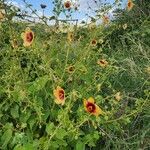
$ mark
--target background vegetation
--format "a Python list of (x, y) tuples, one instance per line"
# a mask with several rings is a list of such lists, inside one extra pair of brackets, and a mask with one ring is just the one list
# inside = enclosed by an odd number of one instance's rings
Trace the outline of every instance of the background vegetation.
[[(38, 149), (45, 150), (73, 150), (100, 150), (104, 149), (123, 150), (131, 149), (135, 150), (140, 149), (145, 150), (150, 148), (149, 126), (150, 114), (149, 108), (150, 104), (150, 13), (150, 5), (149, 0), (134, 1), (135, 5), (131, 11), (115, 9), (115, 19), (111, 21), (107, 26), (103, 24), (91, 27), (87, 26), (83, 27), (79, 27), (71, 32), (74, 38), (68, 39), (69, 30), (65, 33), (63, 33), (53, 27), (49, 27), (40, 23), (31, 24), (27, 22), (17, 22), (12, 18), (17, 16), (20, 10), (8, 9), (13, 7), (5, 5), (1, 2), (0, 8), (5, 10), (5, 18), (1, 20), (0, 27), (0, 149), (5, 150), (34, 150)], [(83, 99), (87, 99), (93, 97), (96, 103), (105, 113), (97, 117), (86, 112), (83, 103)], [(35, 39), (30, 47), (24, 47), (21, 37), (21, 33), (24, 32), (28, 25), (35, 34)], [(66, 100), (63, 106), (57, 105), (54, 101), (53, 91), (57, 86), (61, 86), (64, 90), (66, 95)], [(97, 64), (97, 60), (107, 59), (108, 64), (105, 68)], [(91, 44), (92, 40), (96, 40), (96, 45)], [(121, 92), (117, 98), (115, 94)], [(73, 66), (73, 70), (67, 70)]]

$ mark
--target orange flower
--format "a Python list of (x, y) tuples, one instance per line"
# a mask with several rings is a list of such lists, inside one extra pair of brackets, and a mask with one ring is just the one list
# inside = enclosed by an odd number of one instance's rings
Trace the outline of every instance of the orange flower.
[(71, 7), (71, 2), (69, 0), (65, 2), (64, 1), (64, 6), (66, 9), (70, 9)]
[(134, 4), (132, 1), (133, 0), (128, 0), (127, 7), (128, 12), (129, 11), (133, 8)]
[(92, 47), (93, 46), (96, 46), (97, 44), (97, 40), (95, 39), (94, 38), (91, 42)]
[(98, 60), (97, 63), (98, 64), (102, 67), (104, 68), (105, 67), (109, 64), (108, 63), (105, 59), (100, 59), (102, 60)]
[(99, 106), (97, 106), (94, 102), (94, 100), (91, 96), (87, 101), (85, 98), (83, 104), (84, 102), (84, 107), (87, 112), (93, 115), (97, 116), (103, 113), (103, 112)]
[(57, 86), (57, 87), (53, 92), (53, 93), (55, 97), (55, 103), (58, 104), (64, 105), (65, 101), (65, 92), (61, 87)]
[(110, 21), (108, 16), (104, 15), (103, 18), (103, 22), (104, 24), (108, 24), (109, 22)]
[(21, 34), (21, 36), (24, 42), (23, 45), (26, 47), (30, 46), (33, 42), (34, 38), (34, 33), (29, 27), (27, 28), (26, 28), (25, 32)]

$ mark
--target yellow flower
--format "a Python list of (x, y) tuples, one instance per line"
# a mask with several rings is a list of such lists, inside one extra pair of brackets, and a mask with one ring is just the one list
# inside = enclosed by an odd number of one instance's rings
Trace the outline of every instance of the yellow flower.
[(29, 27), (27, 28), (26, 28), (25, 32), (21, 34), (21, 36), (24, 42), (23, 45), (26, 47), (30, 46), (33, 42), (34, 38), (34, 33)]
[(124, 24), (122, 27), (124, 30), (128, 27), (127, 24)]
[(121, 95), (121, 92), (117, 92), (114, 97), (116, 97), (114, 98), (118, 101), (120, 101), (122, 97)]
[(72, 42), (74, 38), (73, 32), (68, 32), (67, 37), (68, 42)]
[(102, 19), (103, 19), (103, 23), (106, 24), (110, 23), (108, 22), (110, 21), (108, 16), (104, 15)]
[(83, 102), (85, 110), (89, 113), (93, 115), (98, 116), (101, 114), (103, 114), (103, 112), (99, 106), (94, 103), (94, 100), (91, 96), (87, 101), (85, 98)]
[(98, 64), (103, 68), (107, 66), (108, 64), (108, 62), (104, 59), (100, 59), (102, 60), (98, 60), (97, 63)]
[(65, 9), (70, 9), (72, 4), (71, 5), (71, 1), (67, 0), (69, 1), (65, 1), (64, 4)]
[(93, 46), (96, 46), (97, 44), (97, 40), (95, 39), (94, 38), (91, 42), (92, 47)]
[(132, 1), (133, 0), (128, 0), (127, 7), (128, 12), (129, 11), (133, 8), (134, 4)]
[(65, 93), (64, 89), (63, 89), (59, 86), (57, 86), (57, 88), (53, 90), (53, 92), (55, 99), (55, 103), (58, 104), (64, 105), (65, 101)]

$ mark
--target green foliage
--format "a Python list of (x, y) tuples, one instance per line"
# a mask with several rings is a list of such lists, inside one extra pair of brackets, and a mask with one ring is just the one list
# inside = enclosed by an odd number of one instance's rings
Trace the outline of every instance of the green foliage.
[[(27, 23), (17, 23), (11, 20), (7, 19), (1, 22), (0, 31), (0, 112), (0, 149), (5, 150), (9, 149), (20, 150), (35, 150), (39, 149), (46, 150), (75, 150), (124, 149), (148, 149), (149, 145), (149, 125), (150, 113), (149, 109), (150, 103), (150, 66), (149, 23), (149, 16), (148, 12), (149, 4), (147, 1), (142, 1), (143, 5), (139, 2), (135, 2), (135, 6), (132, 11), (128, 12), (124, 10), (118, 17), (107, 26), (99, 25), (92, 30), (88, 28), (79, 27), (74, 33), (74, 38), (72, 42), (67, 40), (67, 34), (45, 29), (50, 29), (40, 23), (31, 28), (35, 35), (35, 39), (30, 47), (24, 47), (21, 37), (21, 33), (25, 30)], [(93, 96), (96, 105), (102, 109), (103, 115), (95, 116), (85, 111), (83, 103), (83, 99), (87, 99)], [(66, 100), (63, 106), (55, 103), (54, 89), (60, 85), (65, 91)], [(104, 67), (98, 64), (98, 60), (104, 60), (109, 63)], [(17, 47), (13, 46), (12, 42), (15, 38), (17, 42)], [(91, 42), (94, 38), (98, 43), (93, 46)], [(127, 23), (127, 28), (123, 30), (122, 25)], [(73, 66), (73, 70), (68, 70), (69, 66)], [(120, 92), (119, 96), (115, 95)]]

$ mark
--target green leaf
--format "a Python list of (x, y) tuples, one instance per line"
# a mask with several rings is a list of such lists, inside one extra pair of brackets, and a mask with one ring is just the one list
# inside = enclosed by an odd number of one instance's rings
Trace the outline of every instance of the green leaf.
[(11, 129), (7, 129), (4, 133), (1, 138), (1, 142), (4, 143), (2, 145), (2, 149), (6, 149), (7, 145), (11, 139), (12, 137), (12, 130)]
[(18, 145), (17, 144), (13, 150), (25, 150), (24, 147), (19, 144)]
[(20, 106), (16, 105), (12, 108), (11, 109), (11, 114), (13, 118), (19, 118), (19, 111), (18, 113), (19, 109), (19, 107)]
[(85, 143), (84, 143), (80, 141), (79, 140), (76, 144), (76, 148), (74, 149), (79, 150), (85, 150)]
[(34, 148), (32, 144), (28, 143), (23, 146), (24, 148), (24, 150), (33, 150)]
[(57, 141), (51, 141), (49, 145), (52, 147), (53, 147), (54, 150), (59, 148), (59, 145)]
[(31, 116), (28, 121), (31, 131), (34, 126), (36, 122), (36, 118), (33, 116)]
[(66, 130), (61, 128), (57, 130), (56, 137), (59, 139), (63, 139), (67, 134)]
[(20, 116), (20, 122), (25, 123), (26, 123), (30, 116), (31, 116), (31, 112), (28, 108), (26, 111), (21, 113)]
[(45, 85), (49, 79), (47, 75), (44, 76), (39, 78), (35, 81), (33, 83), (28, 89), (29, 93), (33, 93), (38, 91), (42, 89), (42, 87), (43, 89)]
[(47, 134), (49, 135), (53, 133), (55, 127), (53, 123), (49, 123), (51, 124), (47, 124), (46, 129)]
[(12, 145), (21, 144), (23, 140), (23, 138), (25, 135), (25, 134), (21, 132), (22, 133), (18, 133), (16, 132), (13, 137), (13, 139), (11, 143)]
[(99, 139), (99, 133), (100, 132), (96, 131), (94, 133), (94, 139), (97, 140)]

